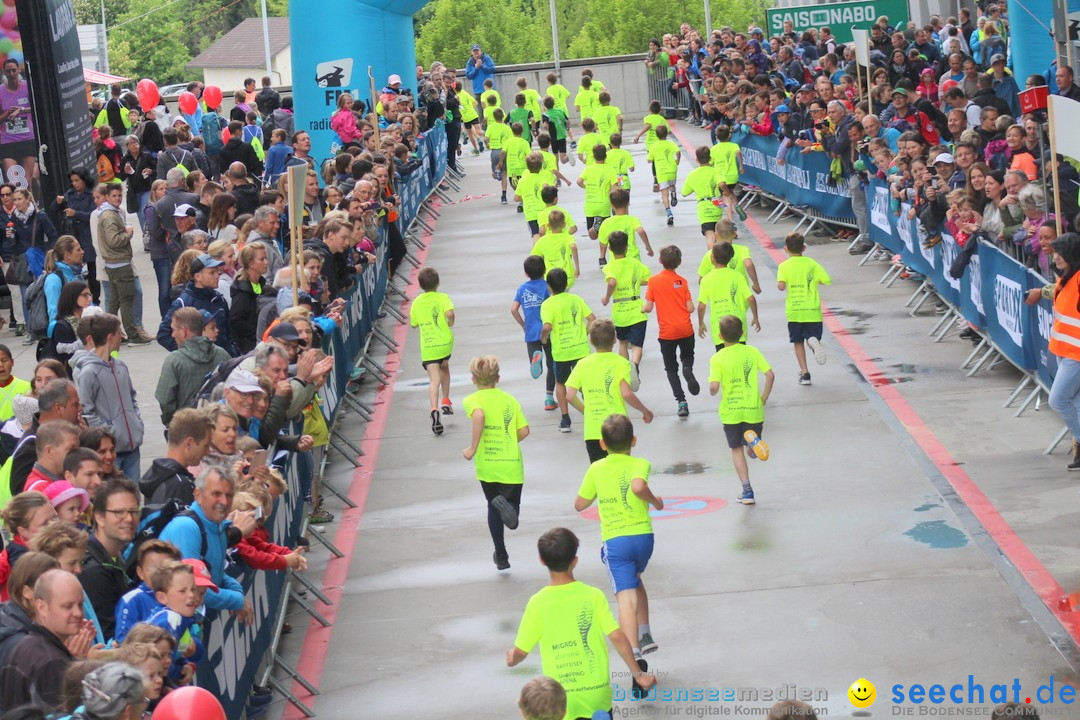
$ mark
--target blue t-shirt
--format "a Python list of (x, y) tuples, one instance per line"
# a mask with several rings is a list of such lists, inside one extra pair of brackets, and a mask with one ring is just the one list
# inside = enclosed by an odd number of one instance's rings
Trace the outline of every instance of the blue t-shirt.
[(540, 306), (544, 300), (548, 298), (550, 294), (546, 281), (543, 279), (529, 280), (518, 287), (514, 301), (520, 304), (525, 322), (525, 342), (539, 341), (543, 324), (540, 318)]

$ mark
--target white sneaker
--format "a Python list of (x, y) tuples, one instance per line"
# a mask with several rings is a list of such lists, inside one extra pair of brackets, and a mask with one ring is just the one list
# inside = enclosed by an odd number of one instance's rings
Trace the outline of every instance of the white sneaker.
[(806, 340), (806, 345), (811, 351), (816, 362), (820, 365), (824, 365), (827, 360), (827, 353), (824, 347), (818, 339), (813, 337)]
[(636, 393), (640, 387), (639, 369), (637, 364), (631, 362), (630, 381), (630, 390)]

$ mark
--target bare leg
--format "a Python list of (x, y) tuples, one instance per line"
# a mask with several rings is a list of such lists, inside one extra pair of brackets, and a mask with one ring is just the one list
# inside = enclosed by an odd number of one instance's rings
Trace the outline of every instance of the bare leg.
[(638, 630), (639, 618), (639, 609), (638, 604), (639, 592), (637, 588), (619, 591), (616, 595), (620, 627), (630, 642), (632, 648), (639, 650)]
[(442, 390), (442, 397), (448, 399), (450, 398), (450, 383), (451, 377), (448, 362), (445, 361), (439, 365), (440, 382)]
[(565, 385), (557, 382), (555, 386), (555, 397), (558, 404), (560, 413), (563, 415), (568, 415), (568, 405)]
[(637, 589), (637, 623), (640, 625), (649, 625), (649, 603), (647, 593), (643, 582), (639, 575), (639, 586)]
[(639, 366), (642, 359), (643, 348), (639, 346), (630, 346), (629, 353), (630, 353), (629, 357), (630, 361)]
[(441, 377), (441, 364), (431, 363), (426, 368), (429, 378), (429, 400), (431, 408), (435, 410), (439, 408), (439, 399), (438, 395)]
[(743, 453), (743, 447), (731, 449), (734, 467), (742, 485), (750, 485), (747, 457)]
[(628, 351), (629, 346), (628, 341), (620, 340), (619, 343), (619, 354), (625, 358), (630, 359), (629, 350)]
[(795, 355), (797, 359), (801, 373), (806, 374), (809, 372), (807, 367), (805, 346), (803, 342), (793, 343)]

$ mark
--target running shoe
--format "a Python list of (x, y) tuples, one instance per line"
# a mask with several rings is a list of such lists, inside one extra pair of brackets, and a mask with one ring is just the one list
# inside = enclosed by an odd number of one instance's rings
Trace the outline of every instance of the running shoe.
[(607, 262), (606, 258), (602, 257), (598, 259), (598, 264), (600, 268), (602, 268), (606, 266)]
[(691, 395), (696, 396), (700, 393), (700, 384), (690, 369), (684, 369), (684, 378), (687, 384), (687, 388)]
[[(636, 699), (640, 700), (646, 697), (647, 691), (641, 686), (637, 682), (635, 678), (632, 678), (632, 696)], [(648, 668), (647, 661), (640, 657), (636, 657), (635, 659), (639, 668), (643, 672), (647, 672)]]
[(805, 373), (797, 372), (798, 379), (797, 380), (799, 385), (812, 385), (810, 372)]
[(530, 362), (530, 373), (533, 379), (539, 378), (543, 372), (543, 355), (542, 351), (538, 350), (533, 353)]
[(518, 203), (516, 211), (519, 213), (523, 213), (523, 205)]
[(516, 511), (508, 500), (504, 496), (500, 495), (491, 500), (491, 505), (498, 513), (504, 525), (509, 529), (513, 530), (518, 527), (518, 516)]
[(824, 365), (827, 361), (827, 353), (819, 339), (813, 337), (806, 339), (806, 346), (810, 349), (814, 356), (815, 361), (820, 365)]
[(650, 633), (642, 633), (639, 639), (639, 645), (642, 655), (648, 654), (658, 650), (658, 645), (653, 639)]
[(755, 505), (755, 498), (752, 489), (750, 490), (745, 490), (737, 497), (736, 501), (742, 504), (747, 505)]
[(505, 205), (509, 203), (505, 194), (503, 194), (500, 200), (500, 204)]
[(510, 565), (507, 553), (500, 553), (496, 551), (493, 556), (493, 559), (497, 569), (501, 571), (511, 568)]
[(561, 420), (558, 429), (559, 432), (564, 433), (571, 433), (571, 421), (569, 415), (564, 415)]
[(553, 396), (549, 395), (545, 397), (544, 406), (543, 406), (545, 411), (552, 411), (558, 408), (557, 402)]
[(769, 459), (769, 447), (758, 435), (755, 431), (751, 430), (744, 431), (744, 441), (754, 455), (760, 460), (765, 461)]
[(670, 195), (671, 207), (677, 206), (678, 202), (678, 198), (674, 185), (671, 189)]
[(444, 398), (441, 403), (441, 410), (443, 415), (453, 415), (453, 409), (452, 404), (449, 398)]
[(688, 404), (684, 401), (678, 403), (677, 408), (677, 417), (686, 417), (689, 415)]
[(741, 205), (735, 204), (735, 211), (741, 221), (745, 221), (747, 218), (747, 214), (745, 210)]
[(440, 417), (440, 413), (438, 409), (433, 409), (430, 414), (432, 423), (432, 430), (435, 435), (441, 435), (444, 429)]
[(325, 510), (320, 509), (312, 512), (309, 516), (308, 520), (310, 524), (323, 524), (331, 522), (334, 520), (334, 515)]
[(667, 225), (669, 226), (673, 226), (674, 224), (674, 219), (672, 213), (669, 211), (667, 215)]
[(638, 364), (631, 362), (630, 381), (630, 388), (632, 392), (637, 392), (640, 387), (640, 378)]

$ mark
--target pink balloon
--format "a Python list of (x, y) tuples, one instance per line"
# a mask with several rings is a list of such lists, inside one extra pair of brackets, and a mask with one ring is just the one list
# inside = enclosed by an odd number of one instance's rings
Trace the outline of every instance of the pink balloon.
[(198, 101), (195, 95), (188, 91), (183, 91), (178, 98), (178, 103), (182, 112), (189, 115), (193, 115), (196, 111), (198, 107)]
[(215, 696), (202, 687), (188, 686), (175, 689), (171, 691), (161, 699), (152, 716), (152, 720), (226, 720), (226, 715), (222, 706)]
[(137, 83), (136, 92), (141, 107), (144, 111), (148, 111), (155, 107), (159, 104), (160, 96), (158, 87), (154, 81), (150, 79), (144, 78)]
[(220, 109), (223, 98), (221, 87), (210, 85), (204, 88), (203, 96), (208, 108), (216, 109)]
[(16, 13), (13, 9), (5, 12), (0, 17), (0, 26), (9, 31), (15, 29), (18, 25), (18, 21)]

